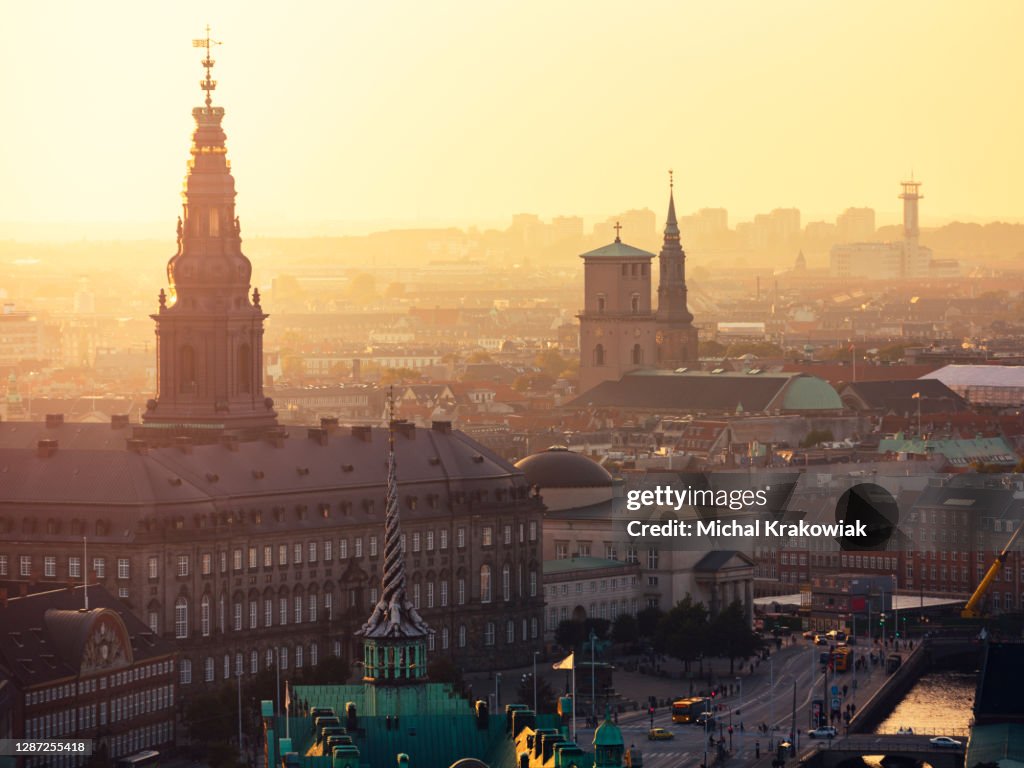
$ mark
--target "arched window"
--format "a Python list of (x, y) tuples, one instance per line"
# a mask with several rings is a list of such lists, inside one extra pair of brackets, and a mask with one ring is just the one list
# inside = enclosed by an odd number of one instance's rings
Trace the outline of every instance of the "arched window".
[(211, 603), (209, 595), (204, 595), (201, 600), (201, 612), (200, 616), (201, 628), (201, 633), (203, 637), (207, 637), (210, 635)]
[(175, 602), (175, 637), (179, 639), (184, 639), (188, 637), (189, 630), (188, 611), (188, 600), (183, 596), (179, 596)]
[(192, 394), (196, 393), (196, 357), (194, 348), (189, 345), (184, 345), (179, 349), (178, 384), (179, 393)]
[(492, 575), (490, 565), (485, 564), (480, 567), (480, 603), (489, 603), (492, 599)]
[(602, 344), (597, 344), (594, 350), (594, 366), (603, 366), (605, 363), (605, 352), (604, 348)]
[(510, 583), (510, 565), (504, 564), (502, 571), (502, 597), (504, 601), (509, 601), (511, 596)]
[(251, 348), (248, 343), (243, 343), (238, 347), (236, 357), (236, 376), (238, 392), (246, 394), (251, 392), (253, 375), (252, 366), (252, 353)]
[(631, 295), (631, 312), (634, 314), (639, 314), (640, 310), (640, 296), (637, 292)]
[(635, 365), (639, 365), (643, 363), (643, 350), (639, 344), (634, 344), (632, 351), (632, 363)]

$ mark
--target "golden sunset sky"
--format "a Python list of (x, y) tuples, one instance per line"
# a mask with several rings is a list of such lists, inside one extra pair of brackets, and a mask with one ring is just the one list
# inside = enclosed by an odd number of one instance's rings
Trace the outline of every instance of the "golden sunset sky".
[(190, 45), (209, 22), (218, 40), (215, 103), (225, 107), (229, 149), (239, 190), (239, 211), (247, 234), (358, 232), (389, 226), (506, 224), (512, 214), (607, 216), (629, 208), (664, 209), (667, 168), (675, 168), (680, 214), (710, 206), (729, 208), (730, 224), (776, 207), (799, 206), (804, 220), (831, 219), (847, 205), (870, 205), (879, 211), (880, 223), (896, 219), (898, 182), (912, 172), (924, 182), (923, 221), (1023, 219), (1024, 135), (1024, 2), (647, 1), (553, 0), (246, 2), (5, 2), (0, 10), (0, 87), (4, 135), (0, 145), (0, 222), (17, 232), (17, 225), (108, 226), (113, 239), (123, 224), (173, 232), (192, 125), (190, 109), (201, 103), (199, 52)]

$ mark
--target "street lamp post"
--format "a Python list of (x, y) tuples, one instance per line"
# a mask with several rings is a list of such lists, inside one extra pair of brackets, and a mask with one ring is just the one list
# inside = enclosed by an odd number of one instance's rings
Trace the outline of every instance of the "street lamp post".
[(276, 675), (276, 694), (277, 712), (278, 716), (281, 716), (281, 694), (280, 671), (280, 649), (275, 646), (274, 653), (274, 664)]
[(501, 673), (497, 672), (495, 675), (495, 714), (497, 714), (499, 710), (500, 706), (500, 691)]
[(244, 762), (244, 753), (242, 739), (242, 701), (241, 692), (242, 670), (240, 666), (236, 671), (237, 683), (238, 723), (238, 743), (241, 756)]
[(589, 634), (591, 656), (591, 679), (592, 707), (591, 716), (596, 719), (597, 718), (596, 709), (596, 691), (595, 668), (595, 654), (596, 634), (592, 628)]
[[(742, 677), (736, 677), (739, 684), (739, 694), (740, 698), (739, 705), (737, 712), (738, 717), (742, 718), (743, 698), (743, 686)], [(740, 733), (740, 748), (742, 751), (743, 745), (743, 737), (744, 729), (741, 728)]]
[(533, 707), (535, 715), (539, 714), (538, 711), (538, 694), (537, 671), (537, 660), (539, 652), (534, 650), (533, 655)]

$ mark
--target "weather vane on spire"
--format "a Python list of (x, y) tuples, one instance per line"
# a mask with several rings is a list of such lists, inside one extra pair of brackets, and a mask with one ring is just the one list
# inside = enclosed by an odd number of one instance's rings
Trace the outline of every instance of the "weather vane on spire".
[(206, 25), (206, 37), (201, 39), (193, 39), (192, 43), (194, 48), (206, 48), (205, 58), (201, 62), (206, 71), (205, 79), (200, 81), (201, 88), (206, 92), (205, 104), (208, 109), (212, 106), (212, 101), (211, 93), (216, 87), (216, 81), (211, 78), (211, 72), (215, 62), (211, 56), (211, 47), (215, 45), (221, 45), (220, 41), (212, 40), (210, 36), (210, 26)]
[(669, 169), (668, 174), (669, 172), (670, 184), (670, 189), (671, 191), (674, 187), (673, 170)]

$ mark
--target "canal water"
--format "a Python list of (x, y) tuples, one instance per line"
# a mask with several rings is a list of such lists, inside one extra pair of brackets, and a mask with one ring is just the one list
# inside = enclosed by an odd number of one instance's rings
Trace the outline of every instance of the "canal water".
[[(914, 733), (948, 735), (966, 742), (966, 736), (971, 722), (977, 677), (977, 673), (944, 671), (925, 674), (913, 687), (885, 721), (876, 729), (876, 733), (894, 733), (901, 728), (912, 728)], [(881, 756), (865, 756), (862, 763), (870, 768), (891, 768), (891, 764), (883, 765)], [(929, 763), (923, 763), (921, 768), (930, 768)]]
[(977, 677), (977, 673), (942, 671), (926, 674), (918, 681), (885, 721), (876, 730), (880, 733), (892, 733), (901, 728), (912, 728), (915, 733), (927, 733), (957, 737), (966, 733), (971, 724)]

